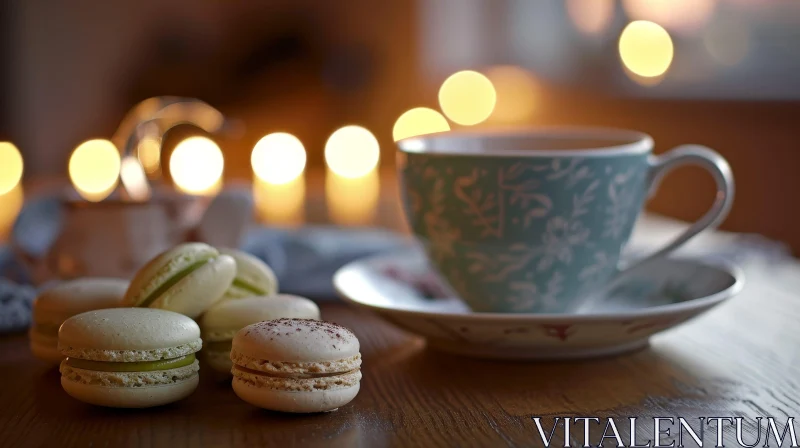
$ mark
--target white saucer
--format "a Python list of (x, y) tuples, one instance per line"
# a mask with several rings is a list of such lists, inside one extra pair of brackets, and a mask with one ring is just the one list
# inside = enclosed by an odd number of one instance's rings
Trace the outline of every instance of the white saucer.
[(591, 310), (582, 314), (529, 314), (473, 313), (457, 298), (427, 298), (421, 290), (428, 290), (438, 297), (446, 290), (432, 272), (424, 255), (416, 250), (369, 258), (348, 264), (336, 273), (333, 280), (335, 288), (344, 299), (354, 305), (372, 310), (386, 320), (407, 331), (426, 338), (429, 347), (466, 356), (501, 359), (556, 359), (583, 358), (616, 354), (645, 347), (651, 335), (676, 326), (706, 311), (738, 293), (743, 286), (744, 280), (741, 269), (728, 265), (713, 265), (700, 260), (671, 258), (653, 261), (612, 291), (603, 302), (601, 311)]

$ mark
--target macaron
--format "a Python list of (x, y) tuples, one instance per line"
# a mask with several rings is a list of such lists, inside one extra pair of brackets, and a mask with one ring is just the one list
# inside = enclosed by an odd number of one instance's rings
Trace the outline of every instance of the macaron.
[(223, 296), (222, 301), (252, 296), (257, 296), (272, 295), (278, 293), (278, 282), (276, 276), (270, 267), (258, 258), (240, 250), (219, 248), (220, 253), (230, 256), (236, 261), (236, 274), (231, 285)]
[(198, 317), (207, 309), (221, 299), (231, 285), (236, 273), (236, 262), (231, 256), (220, 254), (218, 250), (204, 243), (185, 243), (177, 246), (160, 254), (139, 270), (132, 280), (122, 304), (128, 307), (145, 307), (163, 309), (180, 313), (192, 318)]
[(349, 329), (330, 322), (305, 319), (287, 319), (283, 318), (249, 325), (238, 331), (232, 342), (231, 355), (234, 393), (249, 404), (269, 410), (294, 413), (308, 413), (332, 411), (350, 402), (359, 392), (361, 375), (361, 359), (359, 341)]
[(66, 320), (59, 330), (59, 350), (66, 358), (60, 366), (62, 388), (71, 396), (83, 402), (102, 406), (128, 408), (141, 408), (162, 405), (183, 399), (194, 391), (199, 381), (199, 366), (194, 354), (202, 348), (199, 326), (191, 319), (181, 314), (164, 310), (140, 308), (116, 308), (83, 313)]
[(313, 301), (302, 297), (285, 294), (271, 296), (255, 296), (221, 302), (208, 310), (202, 317), (200, 321), (201, 334), (204, 341), (203, 355), (208, 363), (213, 369), (227, 374), (231, 372), (232, 364), (230, 358), (232, 339), (238, 331), (246, 326), (254, 323), (282, 318), (298, 318), (319, 320), (321, 311)]
[(129, 284), (127, 280), (112, 278), (83, 278), (77, 280), (65, 281), (43, 291), (33, 302), (33, 323), (29, 331), (30, 348), (35, 357), (52, 364), (58, 364), (63, 358), (57, 348), (59, 326), (67, 319), (77, 314), (93, 310), (118, 307)]

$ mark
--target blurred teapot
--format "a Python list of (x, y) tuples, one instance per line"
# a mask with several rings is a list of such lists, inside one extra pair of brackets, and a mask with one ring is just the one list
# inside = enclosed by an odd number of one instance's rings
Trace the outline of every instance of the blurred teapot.
[(158, 194), (149, 200), (141, 202), (108, 199), (97, 203), (53, 197), (35, 198), (23, 209), (12, 231), (11, 244), (17, 258), (25, 267), (34, 284), (86, 276), (104, 276), (130, 278), (142, 265), (161, 252), (177, 244), (188, 241), (202, 241), (220, 247), (237, 247), (252, 216), (252, 203), (246, 191), (232, 189), (222, 192), (213, 199), (177, 194)]
[(17, 258), (26, 268), (33, 283), (39, 284), (52, 280), (67, 279), (85, 276), (105, 276), (129, 278), (145, 263), (159, 253), (177, 244), (188, 241), (203, 241), (216, 246), (237, 247), (252, 216), (252, 200), (248, 191), (229, 187), (213, 198), (181, 194), (168, 186), (150, 187), (135, 153), (142, 138), (160, 141), (166, 131), (179, 124), (191, 124), (213, 134), (223, 128), (224, 121), (220, 112), (200, 100), (169, 97), (148, 99), (133, 108), (123, 121), (113, 139), (118, 148), (123, 148), (122, 162), (137, 163), (142, 176), (122, 178), (122, 189), (101, 202), (90, 202), (60, 194), (29, 199), (18, 217), (11, 232), (11, 245)]

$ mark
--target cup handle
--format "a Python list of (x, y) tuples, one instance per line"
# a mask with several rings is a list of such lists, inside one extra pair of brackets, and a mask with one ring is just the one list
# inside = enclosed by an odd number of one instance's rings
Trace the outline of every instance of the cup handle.
[(649, 181), (648, 198), (652, 196), (658, 188), (661, 179), (675, 168), (686, 165), (696, 165), (704, 168), (710, 172), (716, 183), (716, 195), (713, 205), (699, 220), (695, 222), (684, 232), (668, 244), (655, 252), (626, 266), (620, 266), (618, 275), (661, 257), (675, 250), (706, 229), (715, 227), (725, 219), (729, 212), (733, 202), (734, 194), (734, 180), (729, 164), (721, 155), (709, 148), (701, 145), (688, 144), (679, 146), (660, 156), (650, 156), (648, 162), (650, 166), (649, 173)]

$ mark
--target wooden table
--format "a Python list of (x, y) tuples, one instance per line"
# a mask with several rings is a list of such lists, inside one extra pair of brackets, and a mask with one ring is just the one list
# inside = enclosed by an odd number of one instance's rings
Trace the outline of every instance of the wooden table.
[[(350, 405), (330, 414), (293, 416), (259, 410), (237, 399), (227, 382), (213, 378), (208, 369), (201, 368), (201, 384), (197, 391), (185, 401), (149, 410), (117, 410), (89, 406), (71, 399), (60, 388), (58, 371), (45, 368), (30, 355), (25, 334), (0, 337), (0, 447), (45, 446), (135, 446), (140, 447), (271, 446), (542, 446), (533, 417), (540, 416), (547, 432), (555, 416), (614, 417), (627, 445), (627, 416), (639, 417), (637, 442), (653, 438), (652, 417), (684, 417), (697, 429), (697, 417), (743, 416), (750, 423), (756, 417), (775, 417), (780, 428), (800, 411), (800, 302), (796, 293), (764, 279), (752, 279), (742, 294), (723, 306), (683, 326), (653, 338), (651, 347), (630, 355), (579, 362), (528, 363), (473, 360), (427, 351), (423, 341), (387, 324), (372, 314), (337, 303), (322, 304), (323, 317), (352, 328), (362, 342), (363, 365), (362, 391)], [(776, 279), (796, 277), (800, 269), (783, 267), (763, 268), (756, 273)], [(590, 439), (596, 447), (604, 426), (590, 423)], [(583, 428), (573, 423), (573, 446), (582, 446)], [(725, 446), (737, 446), (733, 428), (725, 425)], [(707, 446), (714, 446), (715, 426), (706, 427)], [(746, 426), (745, 442), (755, 440), (755, 428)], [(554, 440), (563, 439), (563, 427), (556, 431)], [(800, 421), (794, 424), (800, 437)]]

